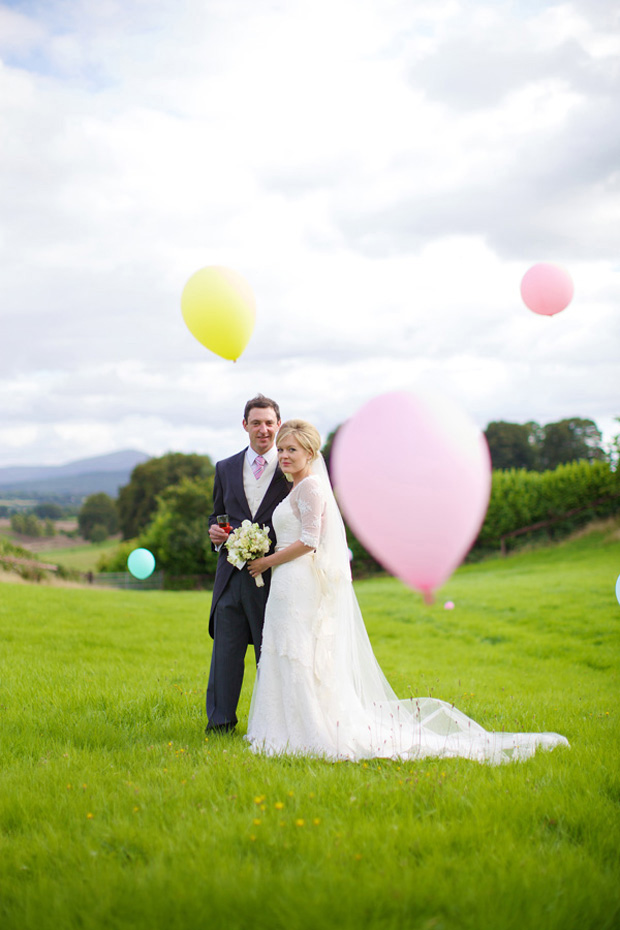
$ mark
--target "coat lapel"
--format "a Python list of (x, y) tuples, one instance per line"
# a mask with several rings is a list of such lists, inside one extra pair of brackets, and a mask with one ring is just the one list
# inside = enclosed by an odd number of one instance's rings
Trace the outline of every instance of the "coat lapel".
[(251, 514), (247, 499), (245, 494), (243, 478), (243, 472), (246, 449), (236, 456), (232, 463), (231, 480), (231, 489), (238, 501), (240, 506), (240, 510), (245, 514), (247, 519), (252, 519)]
[(266, 491), (264, 496), (254, 517), (255, 522), (260, 522), (264, 512), (273, 511), (275, 505), (286, 497), (290, 488), (289, 483), (278, 466), (276, 466), (276, 470), (269, 486)]

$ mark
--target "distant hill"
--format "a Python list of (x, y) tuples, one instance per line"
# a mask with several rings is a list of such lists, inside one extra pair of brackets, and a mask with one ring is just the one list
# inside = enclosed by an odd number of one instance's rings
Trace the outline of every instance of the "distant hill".
[(119, 487), (128, 483), (132, 471), (135, 466), (148, 460), (151, 456), (135, 450), (123, 450), (115, 453), (73, 461), (60, 466), (15, 466), (0, 468), (0, 493), (40, 498), (48, 496), (52, 498), (82, 498), (94, 493), (103, 492), (116, 497)]

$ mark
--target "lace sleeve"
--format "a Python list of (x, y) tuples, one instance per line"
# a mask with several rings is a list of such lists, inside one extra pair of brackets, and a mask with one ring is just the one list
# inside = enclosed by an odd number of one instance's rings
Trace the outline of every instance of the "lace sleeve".
[(312, 476), (300, 483), (294, 498), (291, 491), (291, 505), (294, 512), (301, 521), (302, 527), (299, 541), (316, 550), (319, 544), (325, 503), (319, 481)]

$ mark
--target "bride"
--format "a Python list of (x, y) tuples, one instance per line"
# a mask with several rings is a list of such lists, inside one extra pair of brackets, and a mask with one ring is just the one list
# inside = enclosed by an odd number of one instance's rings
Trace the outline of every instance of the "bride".
[(345, 531), (320, 451), (320, 435), (314, 426), (302, 420), (289, 420), (282, 425), (276, 439), (280, 467), (293, 483), (290, 493), (277, 507), (272, 518), (278, 545), (273, 553), (248, 563), (252, 577), (270, 568), (274, 569), (266, 611), (261, 654), (246, 736), (254, 752), (319, 756), (329, 760), (357, 760), (372, 757), (409, 759), (456, 756), (497, 763), (529, 757), (540, 747), (550, 749), (568, 741), (556, 733), (513, 734), (489, 732), (448, 703), (429, 697), (398, 700), (375, 659), (352, 585)]

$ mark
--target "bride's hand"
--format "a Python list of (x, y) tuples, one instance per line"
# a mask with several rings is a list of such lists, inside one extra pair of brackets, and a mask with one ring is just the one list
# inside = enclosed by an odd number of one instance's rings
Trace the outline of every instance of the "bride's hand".
[(248, 563), (248, 570), (253, 578), (262, 573), (270, 568), (267, 557), (262, 557), (252, 561)]

